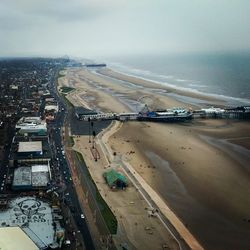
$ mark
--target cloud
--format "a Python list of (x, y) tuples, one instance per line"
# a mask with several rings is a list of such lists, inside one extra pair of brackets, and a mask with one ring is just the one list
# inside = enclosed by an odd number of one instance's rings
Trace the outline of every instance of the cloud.
[(199, 51), (250, 49), (250, 35), (249, 31), (250, 15), (250, 0), (239, 0), (235, 1), (221, 0), (217, 1), (209, 0), (143, 0), (139, 1), (131, 0), (0, 0), (0, 55), (5, 55), (18, 53), (29, 54), (57, 54), (88, 55), (134, 53), (147, 53), (155, 51), (162, 52)]

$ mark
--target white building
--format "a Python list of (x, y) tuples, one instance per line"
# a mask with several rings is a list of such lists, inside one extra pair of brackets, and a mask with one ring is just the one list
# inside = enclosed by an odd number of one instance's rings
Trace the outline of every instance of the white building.
[(30, 132), (45, 131), (47, 131), (47, 125), (45, 121), (41, 120), (41, 118), (39, 117), (23, 117), (17, 122), (16, 127), (16, 129), (20, 129), (25, 132), (25, 131)]

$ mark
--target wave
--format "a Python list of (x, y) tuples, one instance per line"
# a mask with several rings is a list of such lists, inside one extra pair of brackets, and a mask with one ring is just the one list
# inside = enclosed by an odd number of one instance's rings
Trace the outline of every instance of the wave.
[[(250, 105), (250, 100), (248, 99), (237, 97), (230, 96), (221, 94), (211, 93), (206, 92), (199, 90), (202, 89), (208, 89), (208, 85), (200, 84), (199, 85), (200, 81), (184, 79), (177, 78), (173, 75), (169, 75), (157, 74), (148, 70), (145, 70), (136, 68), (132, 68), (126, 65), (120, 64), (122, 63), (113, 62), (109, 63), (109, 67), (113, 70), (119, 73), (129, 76), (134, 77), (154, 83), (160, 84), (160, 85), (184, 91), (191, 93), (195, 93), (208, 97), (212, 97), (227, 102), (227, 105), (231, 106), (232, 105)], [(176, 84), (170, 83), (163, 80), (164, 79), (169, 79), (173, 80), (177, 82), (191, 82), (188, 86), (188, 87), (179, 86)]]

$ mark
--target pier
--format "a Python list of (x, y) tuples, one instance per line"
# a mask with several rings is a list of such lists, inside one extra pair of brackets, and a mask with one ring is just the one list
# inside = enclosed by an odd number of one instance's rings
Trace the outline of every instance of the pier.
[(250, 106), (240, 106), (242, 107), (228, 108), (223, 109), (217, 108), (211, 108), (207, 109), (195, 110), (193, 112), (193, 118), (202, 118), (219, 119), (217, 118), (226, 119), (233, 119), (246, 120), (250, 119)]
[(86, 110), (79, 116), (79, 110), (76, 114), (77, 118), (84, 121), (117, 120), (125, 122), (126, 121), (135, 121), (170, 122), (181, 122), (190, 120), (195, 119), (233, 119), (246, 120), (250, 119), (250, 106), (240, 106), (242, 107), (226, 108), (225, 109), (219, 108), (213, 108), (215, 107), (201, 109), (199, 110), (189, 111), (182, 109), (180, 113), (176, 111), (181, 109), (171, 109), (175, 111), (162, 112), (163, 111), (154, 111), (142, 113), (141, 112), (137, 113), (136, 112), (126, 113), (119, 113), (121, 114), (113, 113), (99, 113), (95, 111), (91, 110)]

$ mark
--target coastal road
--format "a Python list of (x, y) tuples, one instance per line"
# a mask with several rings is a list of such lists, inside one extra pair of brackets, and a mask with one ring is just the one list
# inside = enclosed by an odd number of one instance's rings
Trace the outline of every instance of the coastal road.
[(51, 93), (57, 101), (60, 109), (54, 122), (50, 123), (48, 127), (51, 132), (50, 135), (51, 144), (53, 144), (55, 152), (56, 150), (55, 159), (58, 164), (66, 185), (65, 193), (69, 195), (63, 197), (64, 201), (69, 207), (77, 224), (78, 228), (83, 236), (84, 242), (86, 249), (95, 249), (93, 241), (90, 233), (88, 227), (87, 223), (86, 218), (81, 218), (84, 213), (83, 209), (80, 204), (72, 180), (69, 164), (66, 157), (65, 153), (65, 149), (63, 143), (63, 139), (62, 128), (67, 120), (67, 106), (63, 98), (58, 94), (56, 86), (57, 77), (56, 76), (57, 74), (50, 79), (49, 89)]
[(5, 123), (8, 123), (6, 124), (7, 130), (6, 128), (7, 135), (6, 137), (7, 139), (5, 143), (4, 148), (3, 157), (0, 162), (0, 194), (5, 192), (7, 183), (8, 176), (8, 172), (9, 156), (12, 140), (13, 137), (15, 133), (15, 125), (10, 121), (9, 121), (6, 119)]

